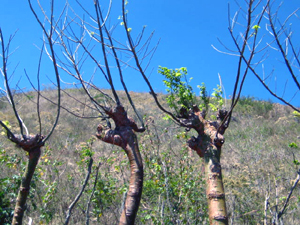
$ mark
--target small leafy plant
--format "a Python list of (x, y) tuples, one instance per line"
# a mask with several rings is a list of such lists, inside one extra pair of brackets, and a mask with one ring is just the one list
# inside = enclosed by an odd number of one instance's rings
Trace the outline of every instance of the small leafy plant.
[(209, 109), (214, 112), (221, 108), (222, 108), (223, 104), (224, 104), (224, 100), (222, 96), (223, 94), (222, 87), (219, 85), (217, 85), (217, 88), (212, 89), (214, 90), (210, 97), (208, 96), (205, 84), (203, 82), (202, 84), (197, 86), (200, 90), (200, 94), (201, 104), (199, 105), (199, 109), (201, 110), (205, 109), (207, 112)]
[[(291, 142), (288, 146), (293, 149), (297, 149), (298, 147), (298, 146), (295, 142)], [(294, 158), (293, 163), (297, 166), (299, 166), (300, 164), (299, 160), (298, 160)]]
[[(187, 113), (189, 109), (191, 109), (197, 102), (196, 94), (194, 92), (192, 88), (188, 83), (190, 82), (192, 78), (187, 79), (187, 69), (184, 67), (175, 70), (160, 66), (158, 72), (165, 77), (164, 83), (167, 88), (167, 92), (170, 93), (166, 99), (168, 104), (170, 108), (174, 109), (178, 116), (184, 116), (184, 113)], [(222, 96), (223, 92), (222, 93), (222, 88), (219, 84), (214, 90), (210, 97), (207, 93), (206, 87), (204, 83), (197, 86), (200, 90), (200, 100), (199, 109), (207, 111), (210, 110), (214, 112), (221, 108), (224, 104), (224, 100)], [(212, 119), (216, 119), (216, 117), (212, 115)], [(164, 118), (168, 120), (168, 117)]]
[[(167, 100), (168, 105), (175, 110), (178, 115), (180, 110), (182, 108), (183, 108), (187, 110), (191, 108), (195, 102), (195, 94), (192, 89), (192, 87), (188, 84), (187, 75), (187, 69), (184, 67), (175, 70), (160, 66), (158, 72), (164, 76), (166, 80), (162, 80), (167, 88), (167, 91), (169, 94), (166, 100)], [(191, 77), (190, 80), (192, 79)]]

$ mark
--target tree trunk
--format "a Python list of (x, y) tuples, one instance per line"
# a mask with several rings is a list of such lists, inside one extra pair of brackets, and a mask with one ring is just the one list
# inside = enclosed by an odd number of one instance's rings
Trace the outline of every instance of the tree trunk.
[(124, 149), (127, 155), (130, 162), (130, 168), (131, 172), (130, 179), (129, 188), (123, 210), (121, 214), (119, 225), (129, 225), (134, 224), (141, 198), (142, 193), (143, 179), (143, 168), (142, 159), (139, 151), (137, 139), (135, 134), (131, 130), (131, 137), (129, 138), (127, 146)]
[(187, 124), (187, 127), (195, 129), (198, 133), (198, 137), (193, 137), (188, 141), (188, 145), (191, 149), (195, 150), (200, 157), (204, 159), (205, 166), (206, 188), (206, 194), (208, 202), (208, 206), (209, 216), (210, 225), (227, 225), (228, 221), (225, 198), (225, 194), (223, 184), (222, 177), (220, 160), (221, 152), (221, 148), (224, 142), (223, 135), (225, 131), (225, 128), (220, 129), (219, 133), (217, 135), (217, 131), (220, 125), (217, 121), (213, 122), (205, 119), (205, 114), (201, 114), (198, 107), (194, 107), (192, 112), (187, 119), (182, 121), (183, 124)]
[(29, 153), (29, 160), (25, 171), (23, 175), (21, 183), (16, 202), (13, 219), (12, 221), (12, 225), (21, 225), (22, 223), (24, 213), (26, 209), (26, 203), (27, 197), (29, 193), (30, 188), (30, 184), (41, 154), (41, 148), (40, 146), (36, 146), (28, 151)]
[(131, 118), (127, 117), (127, 113), (122, 105), (117, 105), (115, 108), (106, 110), (106, 114), (115, 121), (115, 129), (110, 129), (104, 130), (102, 125), (98, 125), (96, 137), (101, 140), (108, 143), (122, 147), (125, 151), (129, 160), (131, 173), (130, 175), (129, 188), (126, 198), (124, 207), (122, 211), (119, 223), (121, 225), (133, 225), (136, 217), (140, 202), (141, 198), (143, 183), (143, 165), (141, 156), (139, 150), (138, 145), (137, 138), (134, 131), (138, 132), (142, 132), (146, 129), (142, 128), (138, 128), (135, 122)]
[(225, 195), (222, 178), (220, 159), (220, 154), (221, 148), (219, 149), (212, 145), (211, 148), (207, 150), (204, 156), (205, 167), (206, 187), (206, 194), (208, 201), (209, 220), (211, 225), (227, 225), (228, 222), (225, 199)]

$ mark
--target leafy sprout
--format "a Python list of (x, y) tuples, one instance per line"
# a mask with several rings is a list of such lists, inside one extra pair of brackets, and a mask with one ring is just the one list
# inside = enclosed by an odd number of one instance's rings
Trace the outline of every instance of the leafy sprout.
[(296, 143), (292, 142), (289, 144), (290, 149), (291, 148), (298, 148), (298, 145)]
[(251, 28), (254, 29), (257, 33), (258, 29), (262, 28), (258, 25), (255, 25)]
[(296, 111), (293, 111), (293, 115), (298, 118), (300, 118), (300, 113)]
[[(183, 67), (178, 69), (169, 69), (165, 67), (160, 66), (158, 72), (166, 78), (163, 81), (167, 89), (168, 95), (166, 99), (168, 104), (170, 108), (174, 109), (178, 116), (183, 116), (184, 118), (183, 112), (188, 112), (196, 103), (196, 95), (193, 90), (191, 86), (188, 84), (193, 78), (187, 79), (187, 68)], [(222, 88), (219, 84), (214, 90), (210, 98), (208, 95), (205, 84), (203, 83), (197, 86), (200, 90), (200, 96), (201, 104), (199, 105), (199, 109), (208, 111), (209, 109), (214, 112), (223, 107), (224, 101), (222, 97), (223, 91), (222, 93)], [(166, 120), (171, 117), (165, 117)]]
[(167, 87), (167, 91), (169, 94), (167, 98), (167, 102), (169, 106), (175, 110), (178, 115), (180, 110), (182, 108), (189, 110), (195, 103), (195, 94), (192, 89), (192, 87), (188, 84), (187, 77), (187, 68), (183, 67), (175, 70), (160, 66), (158, 72), (164, 76), (165, 78), (163, 81), (166, 87)]

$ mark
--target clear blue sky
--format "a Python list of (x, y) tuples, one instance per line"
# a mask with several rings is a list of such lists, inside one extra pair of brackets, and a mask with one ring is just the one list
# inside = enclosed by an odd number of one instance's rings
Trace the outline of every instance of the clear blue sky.
[[(129, 13), (129, 26), (133, 28), (132, 35), (136, 34), (146, 24), (148, 33), (154, 31), (153, 46), (160, 38), (160, 44), (152, 60), (147, 73), (154, 88), (157, 92), (164, 92), (165, 88), (162, 82), (162, 77), (156, 72), (159, 65), (171, 68), (187, 67), (189, 75), (193, 78), (192, 85), (198, 93), (196, 86), (204, 82), (210, 92), (219, 82), (218, 73), (221, 75), (227, 96), (231, 94), (237, 69), (237, 57), (222, 54), (213, 49), (212, 45), (224, 50), (216, 38), (220, 38), (229, 48), (233, 46), (228, 30), (228, 2), (230, 2), (232, 14), (236, 9), (235, 1), (226, 1), (222, 0), (212, 1), (195, 0), (185, 1), (157, 0), (133, 0), (129, 1), (128, 7)], [(27, 1), (20, 1), (2, 0), (0, 11), (0, 25), (7, 41), (9, 35), (18, 30), (11, 49), (18, 48), (16, 52), (10, 57), (10, 72), (18, 65), (12, 80), (14, 84), (22, 75), (20, 87), (30, 87), (24, 75), (24, 68), (33, 80), (35, 80), (39, 55), (39, 51), (35, 45), (41, 47), (41, 31), (30, 10)], [(253, 75), (249, 74), (242, 95), (250, 95), (262, 99), (273, 99), (256, 80)], [(275, 79), (274, 75), (270, 84), (277, 87), (278, 93), (282, 93), (284, 84), (288, 78), (285, 71), (281, 68), (282, 63), (279, 59), (269, 66), (280, 72)], [(134, 91), (145, 92), (149, 91), (144, 82), (133, 76), (128, 71), (126, 79), (129, 89)], [(290, 13), (300, 6), (300, 0), (289, 0), (283, 4), (283, 13)], [(295, 90), (293, 86), (288, 86), (285, 95), (288, 99), (294, 94)], [(52, 73), (46, 67), (50, 65), (45, 56), (44, 63), (46, 69), (43, 73)], [(293, 29), (298, 32), (300, 31), (300, 23), (299, 18)], [(119, 12), (112, 12), (111, 20), (117, 19)], [(63, 1), (57, 1), (56, 8), (58, 13)], [(119, 7), (120, 0), (114, 0), (113, 7)], [(299, 95), (294, 99), (293, 104), (299, 105)], [(49, 83), (48, 78), (43, 78), (42, 83)], [(42, 0), (45, 6), (49, 5), (48, 0)], [(76, 3), (72, 0), (70, 2), (77, 10)], [(99, 86), (106, 87), (101, 82)], [(289, 79), (288, 84), (292, 83)], [(243, 0), (239, 1), (244, 4)]]

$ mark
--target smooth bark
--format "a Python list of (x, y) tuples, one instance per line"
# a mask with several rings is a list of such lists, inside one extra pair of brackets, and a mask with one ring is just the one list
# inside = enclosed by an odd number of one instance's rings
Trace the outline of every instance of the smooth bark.
[(143, 182), (143, 168), (142, 159), (138, 147), (137, 139), (135, 134), (131, 131), (127, 131), (130, 135), (127, 145), (124, 149), (130, 162), (130, 169), (131, 171), (129, 187), (123, 211), (122, 212), (119, 225), (134, 224), (135, 218), (137, 213), (141, 198)]
[(142, 158), (139, 151), (138, 145), (137, 138), (134, 131), (143, 132), (145, 128), (138, 128), (134, 121), (130, 118), (127, 117), (127, 114), (122, 105), (119, 105), (113, 109), (107, 109), (106, 113), (114, 120), (116, 126), (115, 129), (110, 129), (104, 130), (102, 125), (98, 125), (98, 133), (95, 135), (102, 141), (122, 147), (125, 151), (129, 160), (131, 173), (130, 172), (129, 188), (121, 215), (119, 223), (121, 225), (130, 225), (134, 224), (141, 198), (142, 193), (143, 179), (143, 167)]

